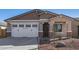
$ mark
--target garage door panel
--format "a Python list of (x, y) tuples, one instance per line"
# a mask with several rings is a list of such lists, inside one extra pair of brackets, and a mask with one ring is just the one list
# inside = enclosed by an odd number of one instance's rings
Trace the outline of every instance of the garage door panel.
[(32, 22), (34, 23), (29, 23), (23, 24), (26, 26), (21, 28), (22, 27), (18, 27), (12, 28), (12, 36), (15, 37), (38, 37), (38, 23), (36, 23)]
[(23, 37), (23, 34), (22, 33), (24, 32), (22, 28), (18, 29), (20, 28), (14, 28), (12, 31), (12, 36), (15, 37)]

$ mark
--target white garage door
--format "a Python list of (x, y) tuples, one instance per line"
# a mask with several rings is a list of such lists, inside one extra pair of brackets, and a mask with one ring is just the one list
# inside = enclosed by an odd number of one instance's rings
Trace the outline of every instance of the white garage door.
[(35, 22), (31, 23), (33, 22), (29, 23), (23, 24), (13, 24), (12, 27), (12, 37), (38, 37), (38, 23), (33, 23)]

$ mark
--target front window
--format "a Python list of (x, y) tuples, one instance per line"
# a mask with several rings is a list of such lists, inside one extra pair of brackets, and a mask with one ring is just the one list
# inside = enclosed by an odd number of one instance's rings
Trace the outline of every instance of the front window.
[(27, 24), (26, 27), (31, 27), (31, 24)]
[(24, 25), (23, 24), (19, 24), (19, 27), (24, 27)]
[(17, 27), (17, 24), (13, 24), (12, 27)]
[(37, 24), (33, 24), (32, 27), (37, 27)]
[(54, 31), (57, 32), (62, 32), (62, 24), (54, 24)]

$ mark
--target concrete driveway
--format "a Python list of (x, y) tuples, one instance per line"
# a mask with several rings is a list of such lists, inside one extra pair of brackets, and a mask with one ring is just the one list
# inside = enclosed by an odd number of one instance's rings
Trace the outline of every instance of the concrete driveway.
[(17, 38), (7, 37), (9, 38), (4, 38), (0, 39), (0, 50), (7, 50), (5, 49), (12, 50), (34, 50), (38, 49), (38, 42), (37, 38), (28, 38), (20, 37), (22, 38)]

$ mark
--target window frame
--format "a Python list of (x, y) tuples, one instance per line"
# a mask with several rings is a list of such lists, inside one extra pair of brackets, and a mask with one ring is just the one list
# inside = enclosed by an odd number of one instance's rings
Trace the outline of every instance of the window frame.
[(18, 27), (18, 25), (16, 24), (12, 24), (12, 27)]
[[(26, 28), (31, 27), (31, 24), (26, 24), (25, 26)], [(30, 26), (29, 27), (29, 25), (30, 25)]]
[(19, 24), (19, 27), (24, 27), (24, 24)]
[(32, 27), (36, 27), (37, 29), (38, 25), (36, 24), (32, 24)]
[[(55, 24), (54, 25), (54, 31), (57, 32), (62, 32), (62, 24), (58, 23), (57, 23)], [(60, 29), (58, 28), (60, 25)]]

